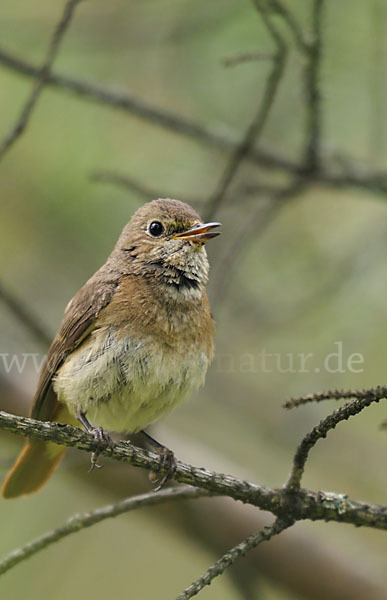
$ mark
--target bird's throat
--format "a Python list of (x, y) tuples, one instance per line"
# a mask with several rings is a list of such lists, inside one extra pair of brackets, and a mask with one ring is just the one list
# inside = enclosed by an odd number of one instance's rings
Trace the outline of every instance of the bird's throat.
[(175, 301), (187, 302), (192, 301), (197, 301), (201, 299), (204, 290), (204, 286), (198, 278), (189, 277), (187, 274), (177, 269), (169, 269), (168, 272), (164, 272), (162, 288), (167, 300), (172, 299)]

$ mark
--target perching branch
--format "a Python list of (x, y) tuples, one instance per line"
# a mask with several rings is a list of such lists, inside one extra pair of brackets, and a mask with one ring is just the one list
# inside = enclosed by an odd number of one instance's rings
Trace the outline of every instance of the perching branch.
[[(302, 489), (290, 494), (288, 489), (272, 489), (231, 476), (201, 468), (178, 461), (174, 478), (178, 482), (188, 484), (217, 495), (226, 496), (244, 502), (273, 513), (277, 517), (294, 520), (309, 519), (341, 522), (381, 529), (387, 529), (387, 506), (373, 505), (347, 499), (343, 501), (342, 496), (333, 494), (337, 499), (337, 503), (331, 502), (327, 503), (320, 493)], [(16, 416), (0, 411), (0, 429), (34, 439), (47, 441), (89, 452), (96, 450), (96, 443), (93, 436), (69, 425), (47, 422), (41, 422), (33, 419)], [(99, 448), (100, 454), (151, 471), (160, 471), (160, 457), (155, 454), (136, 447), (127, 442), (117, 442), (113, 447)]]
[[(41, 550), (67, 536), (99, 522), (141, 506), (157, 504), (170, 499), (196, 498), (205, 495), (221, 495), (245, 502), (273, 513), (277, 518), (272, 526), (250, 536), (230, 550), (179, 595), (176, 600), (187, 600), (197, 594), (216, 577), (221, 574), (239, 558), (255, 547), (302, 519), (344, 522), (387, 530), (387, 506), (371, 505), (350, 500), (345, 495), (325, 492), (314, 492), (300, 488), (301, 479), (310, 449), (340, 422), (358, 413), (370, 404), (386, 397), (386, 387), (369, 390), (343, 392), (335, 391), (325, 394), (315, 394), (314, 399), (333, 397), (356, 397), (327, 417), (304, 438), (297, 450), (288, 482), (282, 489), (271, 489), (226, 475), (195, 467), (178, 461), (175, 476), (176, 481), (189, 484), (196, 487), (171, 488), (157, 493), (150, 493), (127, 499), (115, 505), (110, 505), (82, 515), (75, 515), (63, 526), (50, 531), (8, 555), (0, 564), (0, 575)], [(14, 416), (0, 410), (0, 429), (28, 437), (73, 447), (90, 452), (96, 450), (96, 442), (92, 435), (71, 426)], [(112, 447), (98, 448), (103, 455), (154, 471), (160, 470), (160, 458), (154, 454), (135, 447), (126, 442), (118, 442)], [(298, 405), (304, 402), (306, 397), (298, 399)], [(288, 404), (297, 406), (297, 399)]]

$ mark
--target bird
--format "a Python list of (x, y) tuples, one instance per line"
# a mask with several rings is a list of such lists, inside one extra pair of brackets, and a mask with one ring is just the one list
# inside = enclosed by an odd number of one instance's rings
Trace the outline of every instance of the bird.
[[(205, 243), (220, 234), (213, 230), (221, 225), (217, 222), (205, 223), (190, 205), (175, 199), (159, 198), (142, 205), (134, 214), (123, 230), (113, 250), (102, 267), (88, 280), (67, 305), (61, 325), (51, 345), (41, 371), (30, 414), (32, 418), (74, 425), (81, 423), (101, 443), (111, 442), (110, 432), (127, 433), (143, 432), (173, 470), (174, 456), (172, 452), (149, 435), (145, 430), (149, 425), (172, 410), (178, 403), (203, 384), (208, 367), (213, 358), (215, 327), (206, 290), (209, 268)], [(30, 494), (41, 489), (50, 477), (62, 458), (66, 448), (51, 442), (29, 440), (3, 482), (2, 491), (3, 498), (13, 498)], [(92, 463), (96, 465), (97, 453), (93, 454)]]

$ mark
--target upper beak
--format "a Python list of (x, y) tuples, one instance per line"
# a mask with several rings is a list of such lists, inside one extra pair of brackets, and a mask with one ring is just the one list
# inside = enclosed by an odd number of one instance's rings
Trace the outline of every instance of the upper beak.
[(211, 222), (213, 223), (198, 224), (187, 230), (177, 234), (173, 235), (171, 239), (186, 239), (198, 243), (205, 242), (210, 239), (220, 235), (220, 232), (212, 232), (211, 230), (222, 225), (218, 222)]

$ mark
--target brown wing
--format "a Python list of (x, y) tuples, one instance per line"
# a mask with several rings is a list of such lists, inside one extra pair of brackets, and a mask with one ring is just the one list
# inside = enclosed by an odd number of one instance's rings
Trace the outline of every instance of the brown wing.
[(31, 417), (41, 420), (54, 420), (58, 411), (58, 404), (56, 396), (52, 388), (52, 378), (69, 353), (86, 339), (92, 330), (94, 321), (100, 312), (110, 301), (119, 283), (120, 275), (107, 271), (102, 267), (77, 293), (67, 306), (61, 326), (48, 352), (47, 358), (41, 372), (31, 411)]

